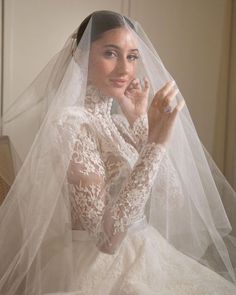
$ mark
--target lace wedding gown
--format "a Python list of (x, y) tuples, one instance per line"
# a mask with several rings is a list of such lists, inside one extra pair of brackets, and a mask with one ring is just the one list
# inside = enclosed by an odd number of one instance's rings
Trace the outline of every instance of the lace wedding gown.
[[(113, 99), (102, 95), (95, 87), (89, 86), (87, 92), (85, 104), (87, 114), (90, 119), (90, 124), (84, 124), (80, 129), (68, 171), (68, 177), (72, 214), (74, 263), (74, 270), (76, 278), (76, 294), (93, 295), (99, 294), (103, 295), (110, 294), (149, 295), (153, 294), (170, 295), (194, 295), (215, 294), (222, 295), (236, 295), (236, 287), (224, 278), (183, 254), (170, 245), (155, 228), (148, 224), (145, 217), (145, 205), (149, 197), (153, 181), (165, 160), (165, 149), (160, 145), (153, 143), (146, 143), (147, 135), (147, 116), (140, 116), (131, 127), (127, 120), (121, 115), (111, 113)], [(61, 124), (69, 120), (70, 116), (78, 116), (76, 108), (70, 108), (63, 114)]]

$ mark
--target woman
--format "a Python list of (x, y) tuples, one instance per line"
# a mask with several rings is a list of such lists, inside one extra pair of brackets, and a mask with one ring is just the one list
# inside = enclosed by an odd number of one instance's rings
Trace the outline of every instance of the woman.
[[(40, 93), (34, 93), (31, 88), (22, 96), (33, 95), (29, 105), (25, 104), (19, 112), (18, 106), (24, 104), (21, 97), (5, 117), (5, 126), (15, 118), (21, 118), (35, 107), (43, 95), (43, 112), (39, 111), (42, 123), (33, 144), (1, 209), (1, 233), (0, 256), (5, 258), (0, 267), (1, 278), (0, 289), (4, 294), (182, 294), (236, 294), (235, 275), (226, 244), (231, 229), (199, 140), (177, 88), (148, 41), (137, 24), (114, 12), (98, 11), (87, 17), (57, 57), (35, 81), (35, 90), (40, 80)], [(12, 223), (14, 227), (11, 232), (6, 230)], [(224, 189), (231, 189), (226, 182)], [(225, 179), (220, 175), (218, 181)]]

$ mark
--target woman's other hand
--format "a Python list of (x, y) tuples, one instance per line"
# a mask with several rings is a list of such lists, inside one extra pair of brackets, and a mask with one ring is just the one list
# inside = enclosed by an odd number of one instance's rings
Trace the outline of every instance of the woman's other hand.
[(124, 96), (119, 100), (119, 104), (120, 104), (122, 110), (130, 124), (132, 126), (135, 120), (140, 116), (147, 113), (148, 102), (149, 88), (150, 88), (148, 80), (144, 77), (144, 84), (142, 88), (142, 86), (139, 79), (135, 79), (129, 84), (124, 93)]
[(156, 93), (149, 108), (148, 113), (148, 121), (149, 127), (148, 142), (154, 142), (166, 146), (170, 138), (173, 128), (176, 119), (179, 112), (181, 111), (185, 104), (184, 100), (180, 100), (172, 111), (171, 103), (175, 97), (179, 90), (173, 88), (175, 84), (174, 81), (169, 81)]

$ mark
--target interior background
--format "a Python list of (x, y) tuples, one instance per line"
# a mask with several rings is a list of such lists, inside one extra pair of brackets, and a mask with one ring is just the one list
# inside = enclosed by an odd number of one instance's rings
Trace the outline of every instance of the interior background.
[(202, 141), (232, 185), (236, 188), (236, 82), (236, 0), (230, 0), (118, 0), (114, 1), (106, 0), (2, 0), (0, 4), (0, 13), (1, 17), (0, 28), (0, 55), (0, 84), (1, 102), (0, 109), (2, 113), (17, 96), (24, 90), (53, 55), (63, 46), (66, 39), (89, 13), (95, 10), (107, 9), (123, 13), (139, 21), (152, 41), (167, 68), (176, 81), (187, 102), (199, 135)]

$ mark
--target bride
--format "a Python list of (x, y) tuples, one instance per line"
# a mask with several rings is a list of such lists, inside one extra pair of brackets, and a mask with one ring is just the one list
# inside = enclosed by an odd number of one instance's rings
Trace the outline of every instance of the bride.
[(232, 255), (236, 245), (235, 238), (230, 235), (231, 227), (221, 200), (224, 193), (235, 199), (235, 194), (206, 151), (202, 147), (181, 94), (175, 82), (165, 68), (148, 38), (137, 23), (117, 13), (109, 11), (97, 11), (88, 16), (70, 37), (64, 47), (50, 62), (33, 83), (5, 114), (3, 120), (4, 130), (10, 130), (9, 125), (20, 132), (19, 120), (30, 122), (28, 114), (34, 111), (33, 121), (40, 122), (34, 133), (34, 139), (14, 182), (0, 210), (0, 293), (5, 295), (22, 294), (133, 294), (189, 295), (194, 294), (236, 294), (235, 263)]

